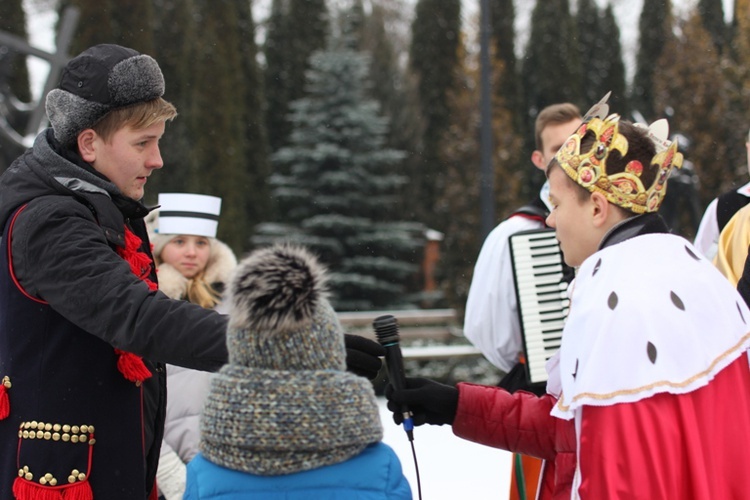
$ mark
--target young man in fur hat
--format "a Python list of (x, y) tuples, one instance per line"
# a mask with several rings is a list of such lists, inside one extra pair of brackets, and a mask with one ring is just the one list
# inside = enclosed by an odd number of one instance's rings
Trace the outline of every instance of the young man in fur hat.
[(157, 291), (156, 277), (143, 217), (149, 212), (141, 202), (149, 175), (163, 166), (158, 144), (167, 122), (176, 116), (175, 108), (162, 98), (165, 84), (159, 66), (153, 58), (118, 45), (97, 45), (86, 50), (66, 64), (59, 86), (47, 95), (46, 108), (52, 127), (40, 133), (32, 146), (0, 176), (0, 219), (3, 231), (0, 263), (0, 499), (61, 498), (123, 500), (156, 498), (155, 475), (163, 429), (166, 399), (164, 362), (213, 372), (228, 360), (225, 338), (226, 319), (218, 313), (184, 301), (176, 301)]
[(415, 423), (451, 424), (457, 437), (545, 459), (538, 499), (635, 498), (664, 499), (747, 498), (750, 494), (745, 475), (750, 458), (750, 378), (748, 359), (750, 311), (738, 293), (698, 251), (683, 238), (670, 234), (657, 212), (671, 167), (681, 165), (681, 155), (663, 139), (668, 135), (610, 117), (591, 116), (565, 143), (547, 170), (553, 209), (547, 221), (554, 228), (567, 264), (578, 269), (571, 293), (571, 306), (558, 354), (548, 361), (547, 395), (537, 396), (521, 391), (511, 394), (500, 388), (461, 383), (454, 388), (425, 379), (408, 379), (406, 390), (385, 390), (396, 421), (400, 421), (399, 405), (406, 404), (415, 414)]

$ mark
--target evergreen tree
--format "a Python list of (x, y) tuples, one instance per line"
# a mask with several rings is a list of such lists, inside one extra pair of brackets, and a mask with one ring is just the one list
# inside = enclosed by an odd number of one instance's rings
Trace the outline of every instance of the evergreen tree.
[(264, 71), (266, 94), (266, 125), (269, 135), (269, 143), (272, 150), (277, 150), (283, 145), (288, 135), (290, 126), (287, 119), (290, 88), (290, 82), (288, 66), (290, 62), (287, 56), (290, 34), (287, 30), (286, 15), (285, 9), (288, 2), (281, 0), (273, 0), (270, 15), (265, 24), (267, 32), (263, 50), (266, 65)]
[(605, 45), (609, 43), (609, 34), (601, 30), (601, 13), (594, 0), (579, 0), (576, 21), (578, 37), (577, 44), (584, 77), (583, 82), (583, 103), (597, 103), (606, 92), (602, 93), (603, 80), (606, 73), (605, 62), (601, 53)]
[(116, 43), (136, 50), (145, 54), (154, 55), (154, 12), (152, 4), (153, 0), (117, 0), (111, 4), (112, 10), (112, 22), (114, 31), (112, 40)]
[(727, 26), (724, 20), (723, 2), (714, 0), (699, 0), (698, 5), (698, 9), (705, 28), (710, 34), (716, 50), (721, 54), (725, 44), (727, 32)]
[(417, 270), (408, 261), (408, 256), (423, 249), (422, 225), (398, 222), (393, 213), (394, 195), (403, 178), (394, 170), (404, 153), (383, 147), (387, 131), (387, 120), (379, 115), (377, 102), (367, 98), (368, 56), (353, 49), (355, 43), (348, 38), (331, 38), (326, 50), (315, 52), (311, 58), (305, 97), (291, 104), (293, 128), (288, 145), (272, 156), (277, 172), (272, 178), (273, 193), (287, 218), (285, 225), (264, 224), (256, 234), (255, 243), (262, 243), (281, 238), (306, 245), (316, 252), (332, 271), (330, 282), (334, 307), (340, 310), (366, 310), (384, 307), (403, 307), (407, 281)]
[[(574, 20), (570, 13), (568, 0), (546, 0), (537, 2), (531, 16), (531, 31), (523, 62), (521, 81), (524, 89), (526, 114), (524, 118), (525, 126), (523, 133), (524, 146), (529, 156), (535, 148), (534, 119), (541, 109), (551, 104), (562, 102), (572, 102), (586, 108), (582, 101), (582, 80), (580, 60), (576, 39), (576, 28)], [(522, 186), (523, 198), (530, 198), (537, 193), (540, 186), (544, 181), (544, 176), (536, 169), (524, 169), (525, 181)]]
[(576, 18), (578, 37), (578, 43), (583, 79), (582, 86), (584, 99), (582, 109), (586, 109), (593, 104), (599, 101), (606, 93), (611, 91), (610, 106), (623, 116), (627, 115), (625, 88), (625, 72), (620, 40), (620, 31), (614, 17), (612, 6), (608, 5), (603, 12), (597, 7), (595, 0), (579, 0)]
[(669, 118), (671, 132), (684, 134), (690, 141), (689, 148), (683, 152), (686, 159), (692, 163), (701, 180), (702, 196), (706, 201), (729, 189), (736, 165), (726, 163), (728, 143), (720, 138), (724, 136), (727, 105), (725, 91), (719, 83), (723, 80), (719, 55), (714, 49), (710, 34), (706, 31), (699, 15), (694, 13), (687, 22), (681, 23), (681, 36), (668, 42), (658, 62), (659, 76), (654, 82), (654, 99), (657, 109), (671, 108), (672, 114)]
[(531, 32), (526, 51), (522, 71), (522, 80), (526, 95), (529, 128), (526, 137), (533, 136), (533, 119), (539, 110), (551, 104), (566, 101), (582, 104), (580, 61), (577, 48), (575, 23), (571, 15), (568, 0), (547, 0), (537, 2), (531, 16)]
[(669, 0), (645, 0), (639, 22), (639, 46), (636, 61), (636, 70), (632, 88), (631, 105), (649, 121), (660, 114), (659, 110), (655, 109), (653, 95), (654, 76), (658, 67), (657, 63), (665, 46), (670, 39), (672, 27), (671, 4)]
[(523, 113), (524, 105), (517, 65), (515, 50), (515, 11), (513, 0), (498, 0), (490, 3), (491, 26), (494, 42), (494, 69), (499, 75), (496, 79), (497, 83), (494, 87), (494, 99), (497, 105), (507, 108), (513, 115), (514, 130), (522, 130), (524, 122)]
[(603, 76), (597, 93), (598, 97), (591, 101), (591, 105), (598, 100), (610, 90), (612, 94), (609, 101), (612, 109), (617, 109), (622, 116), (628, 116), (630, 108), (626, 93), (626, 74), (622, 51), (620, 30), (613, 12), (611, 3), (605, 9), (601, 20), (600, 31), (604, 39), (601, 49), (600, 59), (602, 63)]
[[(480, 99), (479, 69), (475, 55), (464, 54), (461, 50), (460, 67), (461, 83), (448, 95), (452, 119), (440, 151), (448, 166), (447, 180), (440, 202), (453, 215), (446, 220), (445, 236), (442, 246), (440, 272), (438, 277), (448, 306), (463, 311), (480, 245), (480, 177), (479, 136), (480, 110), (477, 104)], [(513, 159), (519, 156), (523, 141), (513, 130), (513, 115), (506, 107), (494, 104), (492, 122), (493, 137), (494, 199), (498, 222), (509, 215), (513, 209), (521, 205), (520, 194), (525, 171), (532, 168), (526, 163), (521, 169)], [(499, 86), (504, 68), (495, 68), (493, 86)]]
[[(416, 153), (420, 148), (420, 143), (424, 127), (419, 108), (416, 82), (411, 73), (399, 63), (398, 54), (408, 51), (408, 40), (398, 32), (398, 26), (408, 25), (404, 17), (405, 8), (403, 0), (391, 0), (372, 5), (370, 14), (365, 16), (361, 31), (360, 49), (371, 56), (369, 72), (371, 85), (369, 91), (370, 95), (379, 103), (382, 115), (388, 119), (390, 126), (385, 145), (407, 153), (398, 170), (408, 179), (412, 179), (420, 166), (420, 158)], [(410, 182), (405, 182), (401, 189), (401, 194), (398, 198), (398, 210), (408, 219), (417, 219), (420, 212), (420, 201), (409, 196)]]
[(60, 0), (58, 12), (62, 13), (67, 6), (74, 6), (79, 9), (80, 17), (69, 50), (70, 55), (76, 55), (94, 45), (105, 43), (114, 43), (112, 35), (115, 29), (112, 16), (113, 6), (113, 0)]
[(418, 219), (439, 230), (444, 226), (446, 214), (444, 209), (437, 205), (438, 197), (444, 188), (446, 180), (446, 165), (439, 153), (443, 138), (451, 123), (451, 118), (448, 103), (448, 94), (455, 89), (460, 40), (461, 6), (460, 0), (417, 0), (416, 13), (412, 26), (412, 44), (410, 50), (410, 66), (417, 77), (421, 109), (425, 127), (418, 170), (411, 179), (411, 189), (408, 194), (409, 198), (418, 201), (420, 205), (416, 212)]
[[(6, 84), (11, 94), (23, 102), (31, 102), (31, 96), (29, 77), (25, 55), (8, 52), (0, 55), (0, 84)], [(28, 39), (26, 28), (26, 17), (21, 0), (3, 0), (0, 4), (0, 30), (15, 35), (24, 40)]]
[(325, 0), (273, 0), (270, 17), (267, 24), (267, 33), (264, 49), (266, 63), (265, 76), (266, 100), (267, 98), (266, 123), (271, 150), (275, 151), (285, 144), (292, 126), (288, 121), (289, 103), (304, 96), (305, 74), (308, 68), (308, 59), (313, 52), (324, 47), (329, 28), (328, 23), (328, 12)]
[(190, 95), (191, 106), (188, 120), (188, 134), (192, 141), (190, 149), (192, 167), (185, 188), (190, 192), (222, 196), (222, 219), (217, 236), (228, 244), (239, 254), (245, 249), (252, 225), (258, 221), (249, 221), (246, 206), (249, 198), (253, 198), (255, 187), (249, 181), (247, 161), (246, 120), (245, 85), (243, 55), (240, 49), (242, 33), (237, 22), (239, 14), (235, 0), (195, 0), (195, 15), (199, 16), (201, 31), (200, 39), (195, 41), (195, 52), (191, 62)]
[[(244, 138), (246, 142), (245, 168), (247, 169), (249, 186), (252, 186), (252, 196), (245, 196), (245, 213), (249, 223), (246, 227), (250, 228), (260, 221), (273, 219), (268, 180), (271, 173), (269, 157), (269, 146), (263, 106), (265, 93), (262, 72), (257, 62), (258, 49), (255, 40), (255, 25), (250, 2), (239, 2), (238, 7), (238, 23), (240, 31), (240, 44), (239, 49), (241, 57), (242, 79), (241, 87), (244, 92)], [(249, 244), (249, 234), (245, 234), (246, 240), (244, 247)]]
[(164, 98), (175, 105), (179, 114), (174, 120), (167, 125), (166, 131), (160, 143), (164, 169), (153, 174), (149, 179), (146, 200), (152, 205), (156, 205), (159, 192), (183, 192), (187, 190), (188, 180), (195, 175), (191, 161), (192, 141), (189, 132), (190, 116), (199, 110), (193, 109), (191, 88), (196, 76), (192, 73), (197, 30), (195, 21), (193, 0), (153, 0), (155, 16), (154, 44), (157, 49), (154, 56), (158, 61), (164, 75), (166, 86)]
[[(500, 0), (490, 3), (491, 28), (493, 35), (492, 67), (493, 146), (494, 150), (493, 167), (496, 178), (494, 184), (495, 212), (498, 217), (498, 222), (506, 215), (510, 205), (514, 205), (522, 191), (523, 184), (508, 182), (509, 178), (521, 179), (534, 174), (530, 172), (528, 157), (523, 155), (524, 143), (523, 137), (526, 132), (526, 116), (524, 99), (515, 51), (515, 32), (514, 28), (515, 14), (513, 0)], [(451, 236), (446, 235), (446, 258), (451, 258), (452, 249)], [(466, 62), (463, 72), (464, 76), (472, 64)], [(464, 277), (469, 277), (472, 273), (465, 273)], [(476, 101), (481, 100), (477, 94)], [(481, 164), (478, 158), (476, 165)], [(454, 257), (460, 259), (460, 254)]]

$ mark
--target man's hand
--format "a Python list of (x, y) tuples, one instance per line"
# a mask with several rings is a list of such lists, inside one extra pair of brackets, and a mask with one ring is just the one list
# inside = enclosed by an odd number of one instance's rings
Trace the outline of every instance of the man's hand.
[(387, 408), (394, 413), (394, 422), (399, 425), (403, 420), (401, 405), (406, 405), (413, 415), (414, 425), (421, 425), (427, 423), (435, 425), (452, 424), (455, 418), (458, 404), (459, 392), (457, 388), (439, 383), (429, 379), (421, 378), (406, 378), (406, 389), (397, 390), (389, 383), (385, 388), (385, 396), (388, 400)]
[(381, 357), (385, 356), (385, 349), (378, 343), (372, 340), (359, 336), (345, 333), (344, 337), (346, 349), (346, 356), (347, 370), (353, 373), (367, 378), (371, 380), (377, 376), (382, 366), (382, 362)]

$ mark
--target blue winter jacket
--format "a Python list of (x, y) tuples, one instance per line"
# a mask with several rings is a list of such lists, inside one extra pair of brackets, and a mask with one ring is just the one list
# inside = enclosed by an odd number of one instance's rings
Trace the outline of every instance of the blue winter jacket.
[(261, 476), (229, 469), (210, 462), (202, 454), (198, 454), (188, 465), (187, 484), (184, 500), (217, 500), (242, 499), (299, 500), (321, 499), (332, 500), (412, 500), (410, 485), (403, 474), (399, 459), (389, 446), (381, 442), (370, 445), (360, 454), (344, 462), (312, 470), (277, 476)]

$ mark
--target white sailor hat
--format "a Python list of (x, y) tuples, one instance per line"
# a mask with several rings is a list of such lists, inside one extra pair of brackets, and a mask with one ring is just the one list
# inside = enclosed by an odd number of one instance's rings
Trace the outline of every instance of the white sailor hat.
[(154, 232), (164, 235), (173, 235), (178, 234), (204, 236), (212, 238), (216, 237), (221, 205), (221, 198), (207, 195), (182, 193), (160, 193), (158, 197), (159, 210), (157, 227)]

